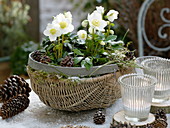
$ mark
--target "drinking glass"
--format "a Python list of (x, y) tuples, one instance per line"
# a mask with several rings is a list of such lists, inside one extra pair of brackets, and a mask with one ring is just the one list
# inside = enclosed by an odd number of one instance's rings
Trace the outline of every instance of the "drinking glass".
[(155, 87), (154, 98), (153, 97), (153, 102), (158, 103), (160, 103), (168, 100), (170, 96), (170, 59), (160, 58), (156, 58), (152, 59), (147, 59), (142, 62), (143, 70), (145, 74), (151, 75), (157, 78), (158, 82)]
[(118, 80), (121, 86), (121, 94), (122, 96), (123, 106), (125, 114), (125, 119), (129, 121), (138, 122), (147, 120), (149, 115), (152, 99), (154, 93), (155, 85), (157, 81), (155, 77), (144, 74), (127, 74), (122, 76), (118, 78)]

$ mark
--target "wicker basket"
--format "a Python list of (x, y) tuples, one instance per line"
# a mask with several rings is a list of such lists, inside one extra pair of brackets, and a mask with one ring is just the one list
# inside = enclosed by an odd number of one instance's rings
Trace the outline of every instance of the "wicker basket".
[(28, 68), (27, 66), (27, 71), (30, 77), (32, 89), (39, 97), (42, 102), (51, 107), (56, 109), (70, 111), (76, 111), (87, 110), (97, 108), (105, 108), (109, 106), (114, 103), (117, 99), (121, 97), (120, 91), (120, 87), (117, 81), (117, 78), (122, 75), (130, 72), (133, 70), (120, 71), (118, 72), (105, 74), (101, 76), (90, 78), (85, 78), (78, 80), (65, 79), (61, 79), (56, 73), (50, 73), (40, 70), (34, 69), (31, 63), (30, 62)]

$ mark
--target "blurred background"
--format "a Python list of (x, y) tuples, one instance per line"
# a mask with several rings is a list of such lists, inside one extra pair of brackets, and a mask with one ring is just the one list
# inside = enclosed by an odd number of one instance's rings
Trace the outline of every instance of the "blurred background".
[[(71, 11), (73, 16), (73, 23), (76, 28), (75, 31), (81, 27), (81, 21), (86, 19), (88, 13), (91, 13), (95, 8), (95, 6), (104, 6), (106, 10), (113, 9), (119, 11), (119, 18), (120, 19), (116, 20), (114, 30), (119, 39), (123, 37), (125, 33), (128, 29), (130, 30), (126, 38), (126, 41), (131, 41), (134, 43), (128, 48), (136, 50), (136, 57), (140, 56), (139, 51), (139, 39), (142, 43), (143, 49), (142, 54), (146, 56), (148, 55), (161, 56), (165, 58), (170, 58), (170, 0), (0, 0), (0, 84), (5, 79), (11, 74), (16, 74), (26, 78), (28, 78), (26, 71), (26, 67), (29, 53), (39, 48), (42, 40), (44, 36), (42, 34), (47, 24), (52, 21), (52, 16), (56, 16), (56, 15), (65, 11)], [(139, 19), (139, 14), (142, 16)], [(155, 49), (151, 47), (157, 47)], [(145, 30), (145, 33), (142, 31)]]

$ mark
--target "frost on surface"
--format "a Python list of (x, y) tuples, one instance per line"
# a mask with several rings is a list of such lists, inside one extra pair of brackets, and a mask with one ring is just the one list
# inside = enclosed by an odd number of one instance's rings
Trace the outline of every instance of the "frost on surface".
[[(30, 104), (28, 108), (23, 112), (17, 115), (12, 118), (5, 120), (0, 119), (0, 128), (60, 128), (61, 126), (70, 125), (81, 125), (90, 126), (93, 128), (109, 128), (112, 121), (112, 117), (114, 114), (115, 113), (122, 109), (121, 101), (120, 99), (115, 102), (112, 106), (106, 109), (104, 109), (104, 112), (106, 116), (106, 122), (102, 125), (97, 125), (93, 123), (93, 116), (96, 111), (96, 110), (85, 111), (79, 112), (69, 112), (56, 110), (49, 107), (45, 105), (41, 102), (36, 94), (32, 91), (30, 97)], [(170, 117), (167, 118), (170, 120)], [(0, 105), (1, 107), (1, 103)]]

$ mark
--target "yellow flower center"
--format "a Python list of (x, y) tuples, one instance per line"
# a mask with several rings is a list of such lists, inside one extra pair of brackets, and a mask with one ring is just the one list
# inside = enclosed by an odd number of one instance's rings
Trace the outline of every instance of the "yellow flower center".
[(51, 29), (50, 32), (52, 35), (56, 34), (57, 30), (55, 29)]
[(93, 18), (92, 23), (94, 26), (99, 27), (100, 25), (100, 21), (98, 19), (94, 19)]
[(66, 28), (68, 26), (67, 22), (63, 21), (59, 23), (59, 24), (62, 29)]
[(84, 39), (86, 36), (86, 34), (81, 34), (81, 38)]

